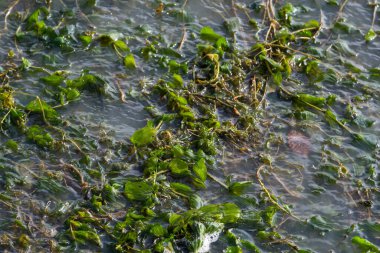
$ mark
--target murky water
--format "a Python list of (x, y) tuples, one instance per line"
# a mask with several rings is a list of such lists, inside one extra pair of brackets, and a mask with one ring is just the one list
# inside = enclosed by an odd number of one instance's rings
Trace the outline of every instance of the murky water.
[[(295, 218), (276, 219), (277, 231), (286, 238), (296, 243), (299, 247), (317, 252), (354, 252), (348, 230), (354, 224), (354, 233), (364, 236), (374, 244), (380, 245), (379, 229), (380, 209), (379, 174), (379, 149), (371, 152), (364, 147), (355, 144), (347, 134), (338, 128), (332, 127), (318, 114), (314, 114), (307, 120), (297, 119), (292, 103), (281, 98), (273, 90), (268, 93), (263, 121), (271, 122), (264, 131), (264, 138), (270, 140), (267, 145), (243, 154), (237, 151), (225, 150), (221, 156), (215, 174), (220, 178), (230, 177), (236, 181), (246, 180), (255, 182), (240, 201), (247, 206), (247, 210), (256, 208), (255, 193), (261, 189), (256, 179), (261, 159), (270, 159), (270, 164), (261, 171), (261, 179), (279, 200), (290, 207)], [(0, 19), (0, 62), (5, 62), (9, 50), (15, 50), (16, 57), (25, 56), (36, 66), (43, 66), (51, 71), (66, 70), (72, 78), (78, 76), (82, 69), (87, 69), (103, 78), (108, 83), (108, 95), (104, 97), (85, 93), (84, 98), (70, 104), (59, 112), (69, 122), (68, 129), (74, 129), (79, 136), (89, 137), (88, 148), (99, 161), (124, 162), (123, 158), (107, 149), (107, 142), (126, 141), (135, 130), (145, 125), (149, 115), (143, 108), (148, 104), (138, 97), (144, 82), (155, 82), (167, 71), (163, 68), (158, 68), (156, 63), (136, 57), (137, 70), (126, 72), (114, 50), (106, 48), (96, 48), (66, 52), (55, 48), (47, 49), (40, 43), (35, 42), (15, 44), (14, 35), (21, 21), (39, 3), (23, 0), (17, 1), (1, 0), (0, 5), (2, 12)], [(131, 51), (137, 54), (139, 49), (156, 36), (160, 37), (159, 42), (167, 47), (176, 47), (186, 35), (181, 51), (181, 61), (191, 61), (197, 49), (196, 35), (203, 26), (212, 26), (216, 32), (228, 35), (222, 25), (226, 19), (238, 18), (242, 21), (235, 34), (236, 47), (241, 50), (248, 49), (255, 43), (257, 35), (247, 23), (247, 14), (260, 22), (261, 16), (251, 8), (261, 1), (232, 0), (163, 1), (167, 6), (172, 6), (158, 15), (155, 10), (159, 5), (157, 1), (123, 0), (109, 0), (99, 1), (94, 9), (88, 10), (78, 8), (77, 1), (52, 1), (52, 10), (70, 10), (74, 14), (69, 22), (76, 28), (114, 36), (126, 36)], [(36, 240), (37, 244), (44, 245), (61, 233), (67, 210), (82, 200), (81, 188), (62, 166), (62, 159), (77, 159), (77, 153), (73, 151), (52, 155), (27, 142), (16, 133), (13, 138), (19, 141), (21, 148), (26, 150), (25, 154), (15, 154), (4, 149), (0, 150), (0, 237), (6, 231), (15, 231), (11, 240), (15, 240), (18, 226), (29, 232)], [(341, 14), (345, 24), (351, 28), (349, 32), (332, 32), (328, 29), (337, 17), (339, 7), (327, 4), (325, 0), (305, 1), (291, 1), (297, 8), (296, 23), (313, 19), (320, 20), (323, 28), (316, 42), (327, 56), (324, 66), (345, 74), (349, 63), (367, 74), (369, 68), (380, 68), (380, 42), (379, 37), (370, 43), (365, 42), (364, 35), (371, 26), (373, 8), (364, 0), (349, 1)], [(380, 133), (380, 83), (378, 78), (358, 80), (352, 84), (321, 82), (317, 84), (294, 87), (308, 93), (325, 97), (329, 94), (337, 94), (337, 101), (333, 109), (343, 116), (349, 105), (355, 107), (357, 124), (351, 127), (378, 145)], [(11, 85), (21, 92), (15, 98), (25, 105), (31, 99), (24, 93), (43, 94), (45, 85), (39, 81), (43, 73), (35, 73), (15, 81)], [(292, 150), (286, 142), (290, 131), (298, 131), (308, 138), (310, 150), (303, 155)], [(279, 252), (283, 249), (275, 244), (267, 245), (254, 239), (253, 234), (256, 228), (243, 225), (234, 231), (243, 239), (254, 240), (265, 252)], [(210, 185), (207, 191), (199, 193), (211, 203), (216, 200), (228, 201), (234, 197), (226, 195), (220, 187)], [(89, 168), (85, 173), (90, 184), (103, 185), (103, 176)], [(127, 164), (129, 170), (119, 172), (118, 178), (142, 174), (133, 164)], [(60, 182), (56, 189), (45, 187), (40, 180), (50, 175)], [(217, 241), (211, 245), (210, 252), (220, 252), (227, 242)], [(119, 100), (119, 88), (127, 94), (125, 104)], [(20, 225), (11, 224), (10, 218), (25, 222)], [(374, 122), (371, 127), (363, 126), (365, 120)], [(7, 195), (15, 200), (11, 205), (5, 200)], [(378, 31), (380, 26), (378, 17), (373, 28)], [(0, 134), (1, 145), (9, 138)], [(14, 5), (10, 16), (6, 9)], [(0, 249), (7, 239), (1, 239)], [(337, 50), (342, 44), (345, 50)], [(44, 250), (37, 245), (35, 250)]]

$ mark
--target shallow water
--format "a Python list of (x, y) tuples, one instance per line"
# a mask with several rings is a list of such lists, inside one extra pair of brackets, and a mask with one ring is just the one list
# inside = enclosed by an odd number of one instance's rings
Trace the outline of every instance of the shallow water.
[[(209, 202), (240, 201), (249, 211), (257, 207), (255, 193), (261, 189), (256, 180), (256, 173), (263, 156), (272, 162), (260, 173), (264, 183), (283, 204), (290, 206), (293, 214), (300, 219), (279, 217), (276, 221), (278, 232), (301, 248), (319, 252), (359, 252), (351, 243), (347, 230), (355, 224), (354, 233), (363, 236), (376, 245), (380, 245), (378, 226), (380, 217), (379, 169), (379, 149), (371, 152), (353, 143), (350, 137), (339, 128), (331, 127), (319, 114), (314, 114), (311, 120), (299, 120), (294, 117), (294, 109), (290, 101), (279, 98), (273, 88), (268, 94), (262, 120), (272, 123), (263, 132), (268, 144), (245, 153), (227, 149), (218, 157), (218, 164), (214, 174), (223, 180), (227, 177), (239, 181), (246, 180), (255, 182), (239, 200), (227, 194), (217, 185), (210, 184), (206, 191), (200, 191), (200, 195)], [(136, 57), (137, 70), (126, 72), (114, 51), (108, 48), (93, 47), (88, 50), (77, 49), (73, 52), (67, 52), (54, 48), (50, 49), (35, 41), (26, 42), (15, 45), (14, 35), (21, 22), (17, 16), (25, 16), (39, 4), (33, 1), (20, 0), (7, 18), (7, 30), (0, 33), (0, 62), (5, 62), (9, 49), (14, 50), (17, 58), (26, 57), (36, 66), (42, 66), (52, 71), (65, 69), (73, 77), (77, 77), (84, 68), (104, 78), (108, 85), (107, 97), (84, 93), (81, 99), (68, 105), (59, 111), (69, 123), (67, 129), (74, 129), (78, 136), (88, 137), (87, 148), (93, 155), (92, 161), (105, 161), (113, 163), (123, 163), (124, 159), (108, 148), (108, 143), (126, 142), (136, 129), (143, 127), (150, 116), (143, 108), (149, 104), (138, 96), (144, 83), (154, 83), (166, 73), (166, 69), (157, 67), (155, 61), (146, 61), (141, 57)], [(203, 26), (210, 26), (216, 31), (229, 37), (222, 25), (226, 19), (239, 17), (241, 25), (235, 33), (236, 49), (249, 49), (256, 41), (257, 34), (247, 24), (247, 14), (260, 21), (261, 16), (250, 7), (259, 1), (237, 0), (235, 9), (231, 7), (231, 1), (218, 0), (174, 1), (173, 6), (159, 14), (154, 11), (158, 6), (157, 1), (123, 0), (99, 1), (93, 10), (79, 10), (74, 0), (53, 1), (52, 10), (73, 10), (74, 16), (66, 22), (79, 29), (125, 37), (132, 52), (137, 54), (140, 47), (157, 35), (162, 45), (172, 48), (179, 44), (185, 30), (187, 37), (180, 52), (182, 56), (181, 61), (191, 61), (197, 49), (197, 34)], [(77, 151), (72, 151), (53, 154), (40, 150), (16, 134), (12, 138), (18, 141), (25, 154), (15, 154), (4, 149), (0, 151), (1, 184), (0, 194), (12, 196), (15, 206), (0, 202), (0, 235), (9, 232), (9, 217), (23, 221), (25, 229), (36, 241), (36, 246), (30, 251), (41, 250), (47, 242), (61, 233), (66, 214), (65, 210), (83, 200), (81, 188), (62, 166), (62, 161), (77, 159)], [(379, 68), (380, 58), (380, 38), (366, 44), (363, 37), (371, 25), (373, 9), (361, 0), (348, 2), (341, 15), (352, 28), (350, 33), (330, 32), (329, 28), (337, 15), (338, 7), (329, 5), (323, 0), (308, 1), (292, 0), (298, 11), (294, 21), (301, 22), (312, 19), (321, 20), (324, 28), (316, 42), (328, 56), (323, 64), (345, 74), (344, 62), (352, 64), (366, 74), (370, 68)], [(352, 84), (321, 82), (317, 84), (299, 86), (288, 84), (304, 92), (321, 96), (336, 94), (338, 100), (333, 109), (341, 115), (350, 104), (355, 106), (357, 118), (375, 121), (371, 128), (353, 124), (352, 129), (359, 132), (378, 145), (380, 133), (379, 119), (380, 115), (380, 84), (378, 79), (360, 80)], [(24, 93), (39, 95), (44, 93), (44, 84), (39, 81), (43, 73), (27, 74), (11, 84), (20, 92), (15, 99), (26, 105), (31, 99)], [(291, 150), (287, 144), (287, 135), (292, 130), (299, 131), (309, 138), (311, 145), (307, 157)], [(267, 245), (254, 237), (255, 228), (244, 224), (233, 230), (243, 239), (253, 240), (265, 252), (290, 251), (274, 243)], [(84, 172), (89, 184), (102, 185), (108, 168), (95, 172), (89, 168)], [(135, 164), (127, 164), (128, 170), (118, 172), (113, 180), (142, 174)], [(40, 179), (52, 174), (62, 184), (55, 189), (41, 187)], [(209, 252), (221, 252), (227, 243), (221, 240), (211, 244)], [(355, 96), (364, 96), (363, 90), (372, 95), (363, 102), (355, 102)], [(120, 102), (117, 83), (126, 94), (126, 103)], [(3, 0), (0, 4), (0, 10), (4, 10), (15, 1)], [(337, 51), (337, 42), (347, 46), (350, 51)], [(17, 226), (12, 225), (10, 235), (17, 239)], [(5, 27), (4, 12), (0, 17), (0, 27)], [(0, 134), (0, 144), (4, 143), (10, 138)], [(379, 19), (376, 19), (374, 30), (380, 30)], [(179, 204), (171, 203), (169, 208), (183, 208)], [(371, 167), (373, 176), (367, 176)], [(164, 1), (168, 6), (173, 2)]]

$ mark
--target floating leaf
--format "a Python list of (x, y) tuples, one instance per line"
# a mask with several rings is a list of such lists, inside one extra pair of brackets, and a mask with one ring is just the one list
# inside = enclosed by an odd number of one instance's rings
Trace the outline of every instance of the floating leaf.
[(193, 193), (193, 191), (191, 187), (187, 185), (180, 183), (172, 182), (171, 184), (170, 182), (170, 187), (177, 192), (182, 194), (189, 195), (192, 193)]
[(369, 241), (359, 236), (355, 236), (352, 238), (352, 242), (355, 246), (356, 245), (364, 252), (370, 252), (379, 253), (380, 251), (379, 247), (378, 247)]
[(56, 72), (49, 76), (43, 77), (40, 80), (46, 84), (57, 87), (58, 86), (66, 79), (66, 73), (59, 71)]
[(332, 230), (333, 229), (332, 225), (327, 222), (323, 217), (319, 216), (312, 216), (314, 217), (310, 218), (309, 223), (310, 224), (315, 228), (322, 231), (326, 231), (327, 232)]
[(34, 126), (29, 127), (26, 133), (28, 139), (33, 140), (38, 146), (43, 147), (51, 148), (53, 146), (54, 140), (51, 135), (44, 130), (44, 129), (37, 125), (32, 125)]
[(125, 184), (125, 188), (124, 193), (127, 198), (134, 201), (145, 201), (149, 199), (153, 194), (153, 189), (154, 191), (153, 185), (146, 182), (140, 181), (135, 182), (133, 181), (129, 181)]
[(205, 182), (207, 178), (207, 169), (205, 161), (202, 157), (201, 159), (196, 162), (193, 167), (193, 170), (196, 176), (203, 182)]
[(235, 182), (230, 185), (229, 185), (228, 189), (231, 194), (239, 196), (250, 186), (252, 185), (252, 182), (248, 181), (244, 181), (246, 182)]
[(366, 33), (365, 38), (366, 42), (369, 42), (375, 39), (377, 36), (376, 32), (372, 29), (374, 28), (372, 28)]
[(184, 176), (189, 175), (189, 171), (187, 162), (178, 158), (174, 158), (169, 164), (169, 167), (171, 171), (172, 174), (176, 176)]
[(201, 39), (212, 42), (216, 42), (218, 39), (223, 38), (223, 36), (215, 32), (211, 27), (207, 26), (206, 26), (201, 29), (200, 34)]
[(304, 102), (318, 107), (321, 108), (325, 105), (326, 99), (322, 97), (319, 97), (308, 94), (300, 93), (301, 94), (297, 94), (295, 98), (296, 100), (296, 102)]
[(133, 135), (132, 135), (130, 139), (133, 144), (137, 146), (142, 146), (147, 145), (154, 141), (157, 133), (157, 130), (148, 122), (147, 126), (144, 127), (135, 131)]
[(115, 40), (117, 41), (113, 42), (113, 44), (115, 47), (116, 48), (119, 50), (124, 51), (129, 51), (129, 48), (124, 41), (120, 40)]
[(38, 98), (29, 103), (25, 108), (27, 110), (31, 112), (38, 113), (39, 113), (44, 116), (46, 120), (51, 121), (49, 122), (57, 123), (59, 119), (58, 118), (58, 114), (55, 109), (54, 109), (44, 101)]
[(126, 56), (125, 57), (123, 61), (125, 67), (129, 69), (134, 69), (136, 68), (136, 64), (135, 59), (133, 55), (134, 54), (129, 54)]
[(282, 65), (274, 60), (270, 58), (263, 55), (261, 55), (259, 56), (261, 60), (265, 60), (267, 62), (272, 66), (274, 70), (283, 71), (284, 69)]

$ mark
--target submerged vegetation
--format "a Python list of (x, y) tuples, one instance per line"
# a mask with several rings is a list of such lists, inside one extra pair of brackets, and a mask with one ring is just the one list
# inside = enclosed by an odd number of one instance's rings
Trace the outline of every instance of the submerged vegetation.
[[(327, 24), (321, 13), (318, 20), (308, 18), (309, 7), (280, 1), (231, 1), (228, 5), (232, 12), (221, 24), (197, 26), (192, 16), (186, 12), (188, 1), (140, 1), (158, 23), (164, 21), (182, 26), (174, 41), (169, 41), (165, 35), (128, 19), (122, 22), (131, 29), (112, 31), (94, 25), (92, 21), (103, 17), (114, 1), (106, 1), (110, 6), (101, 8), (101, 1), (10, 1), (3, 15), (3, 28), (0, 37), (9, 39), (2, 47), (0, 74), (0, 249), (14, 251), (37, 251), (68, 252), (84, 250), (122, 252), (316, 252), (332, 249), (338, 252), (379, 252), (379, 152), (376, 116), (370, 116), (365, 110), (378, 111), (380, 68), (371, 66), (358, 66), (353, 59), (359, 54), (339, 36), (354, 36), (368, 46), (377, 41), (377, 3), (369, 5), (371, 20), (368, 31), (358, 31), (343, 18), (349, 1), (321, 1), (326, 8), (333, 8), (335, 15)], [(143, 105), (149, 117), (143, 126), (121, 139), (99, 123), (97, 114), (93, 122), (80, 114), (89, 101), (119, 107), (134, 104)], [(340, 214), (334, 210), (328, 219), (320, 209), (324, 193), (339, 203), (351, 203), (354, 211), (349, 223), (334, 221)], [(336, 239), (323, 249), (312, 237), (324, 238), (328, 233)], [(292, 157), (310, 161), (311, 177), (302, 162), (293, 162)], [(77, 54), (87, 62), (80, 66), (70, 62)], [(316, 214), (303, 213), (301, 206), (308, 205)], [(249, 38), (243, 41), (239, 36), (239, 30), (245, 30)], [(130, 76), (137, 76), (139, 81), (127, 87)], [(244, 166), (249, 166), (249, 175), (242, 174)]]

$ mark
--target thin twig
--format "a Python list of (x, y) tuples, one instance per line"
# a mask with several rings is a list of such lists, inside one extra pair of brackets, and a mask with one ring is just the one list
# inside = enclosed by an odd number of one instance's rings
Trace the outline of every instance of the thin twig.
[(178, 45), (178, 50), (180, 51), (182, 48), (187, 37), (187, 32), (186, 27), (183, 27), (182, 32), (182, 36), (180, 41)]
[(208, 172), (207, 171), (207, 175), (216, 182), (220, 184), (220, 185), (226, 189), (228, 189), (228, 186), (222, 182), (217, 178)]
[[(4, 32), (8, 30), (7, 24), (8, 24), (7, 20), (13, 9), (19, 2), (19, 0), (15, 0), (8, 8), (5, 13), (4, 24), (3, 32), (4, 30)], [(0, 35), (1, 37), (1, 33)]]
[(125, 98), (125, 94), (122, 89), (120, 83), (120, 82), (117, 78), (116, 81), (116, 86), (119, 92), (120, 100), (124, 103), (126, 103), (127, 102)]

